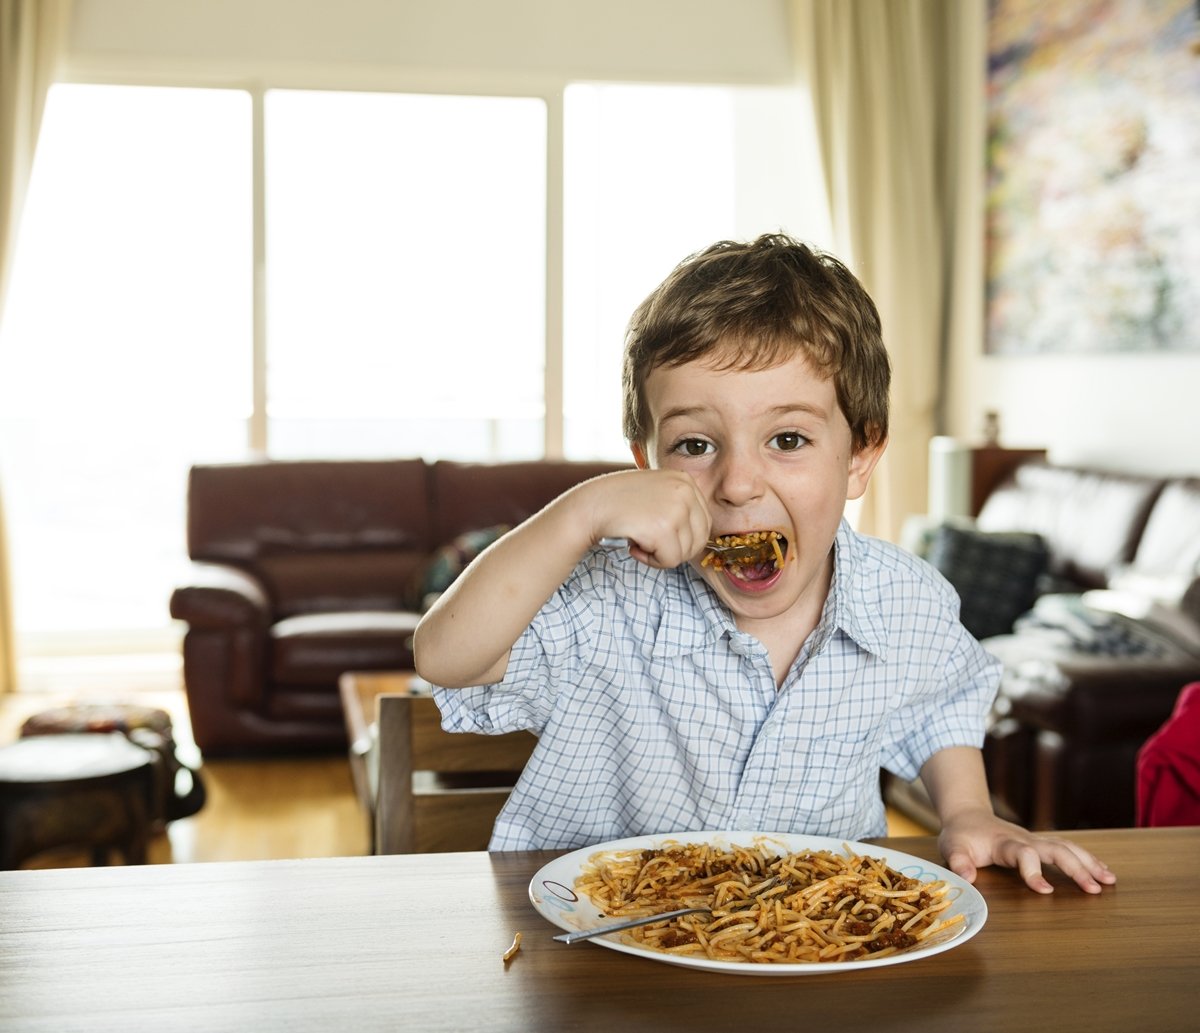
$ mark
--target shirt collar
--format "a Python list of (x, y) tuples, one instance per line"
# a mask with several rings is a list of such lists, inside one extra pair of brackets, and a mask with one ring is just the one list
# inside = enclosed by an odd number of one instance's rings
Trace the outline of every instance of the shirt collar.
[(835, 538), (835, 558), (833, 583), (831, 590), (832, 609), (830, 616), (833, 626), (840, 629), (862, 649), (886, 660), (887, 646), (885, 627), (872, 585), (868, 584), (864, 561), (866, 550), (866, 543), (843, 518)]
[[(727, 636), (735, 647), (743, 637), (727, 610), (697, 571), (687, 564), (673, 570), (666, 580), (667, 592), (653, 651), (656, 658), (662, 659), (700, 652)], [(886, 658), (886, 637), (879, 611), (862, 579), (863, 542), (843, 518), (835, 538), (834, 577), (822, 620), (831, 630), (840, 629), (862, 649), (882, 658)]]

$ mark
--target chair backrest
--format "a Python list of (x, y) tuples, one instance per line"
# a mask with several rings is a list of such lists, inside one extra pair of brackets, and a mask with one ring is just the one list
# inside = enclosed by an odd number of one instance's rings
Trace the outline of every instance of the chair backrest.
[(384, 693), (377, 697), (378, 777), (375, 801), (375, 852), (381, 854), (486, 849), (493, 823), (536, 744), (536, 738), (526, 731), (495, 736), (445, 732), (440, 725), (440, 714), (431, 696), (405, 693)]

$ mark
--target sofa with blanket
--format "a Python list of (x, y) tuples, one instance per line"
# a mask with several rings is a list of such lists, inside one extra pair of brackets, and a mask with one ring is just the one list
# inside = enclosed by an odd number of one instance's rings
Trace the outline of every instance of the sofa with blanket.
[(195, 742), (205, 754), (323, 750), (344, 747), (346, 738), (337, 686), (339, 675), (348, 670), (412, 669), (411, 637), (422, 611), (471, 557), (502, 533), (581, 480), (625, 467), (616, 463), (547, 460), (488, 464), (398, 459), (343, 461), (263, 461), (193, 466), (188, 481), (187, 536), (191, 573), (171, 596), (171, 615), (187, 624), (183, 650), (185, 688)]
[[(1182, 687), (1200, 679), (1200, 478), (1166, 478), (1060, 466), (1035, 460), (1022, 463), (988, 495), (973, 522), (949, 522), (926, 531), (921, 551), (959, 590), (964, 624), (1005, 664), (983, 751), (997, 812), (1034, 829), (1132, 826), (1135, 822), (1136, 766), (1139, 747), (1169, 718)], [(928, 822), (932, 816), (919, 783), (909, 786), (885, 778), (885, 794), (894, 805)]]

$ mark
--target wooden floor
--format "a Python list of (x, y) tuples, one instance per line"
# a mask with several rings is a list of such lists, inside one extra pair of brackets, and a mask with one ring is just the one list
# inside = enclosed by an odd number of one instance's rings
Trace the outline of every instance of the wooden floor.
[[(206, 805), (195, 816), (172, 823), (167, 831), (151, 840), (149, 863), (207, 862), (359, 855), (369, 852), (368, 828), (354, 792), (348, 759), (343, 753), (324, 756), (204, 761), (202, 769), (208, 794)], [(177, 688), (144, 689), (119, 695), (90, 688), (82, 694), (47, 691), (0, 695), (0, 743), (13, 741), (23, 720), (32, 713), (68, 702), (125, 701), (160, 707), (170, 712), (181, 754), (189, 764), (200, 760), (191, 741), (184, 694)], [(88, 864), (86, 854), (45, 853), (27, 867), (59, 867)], [(928, 831), (898, 814), (890, 813), (888, 830), (894, 835), (923, 835)]]

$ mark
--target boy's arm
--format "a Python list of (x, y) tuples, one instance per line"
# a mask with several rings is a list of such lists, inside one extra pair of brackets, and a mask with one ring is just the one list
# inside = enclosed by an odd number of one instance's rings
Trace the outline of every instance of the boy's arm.
[(690, 475), (675, 472), (637, 470), (604, 475), (574, 487), (507, 534), (478, 556), (423, 617), (414, 634), (414, 652), (419, 676), (436, 685), (453, 688), (496, 683), (505, 673), (511, 648), (545, 602), (566, 579), (583, 555), (603, 537), (628, 537), (632, 556), (654, 567), (678, 566), (702, 551), (712, 524), (704, 500)]
[(993, 864), (1015, 868), (1029, 887), (1037, 892), (1050, 893), (1054, 889), (1042, 873), (1042, 864), (1054, 864), (1087, 892), (1099, 893), (1103, 886), (1115, 883), (1116, 877), (1103, 862), (1073, 842), (1046, 835), (1036, 835), (995, 815), (990, 802), (981, 751), (967, 747), (951, 747), (936, 752), (921, 769), (922, 780), (928, 790), (942, 824), (939, 845), (949, 867), (966, 880), (973, 882), (978, 868)]

